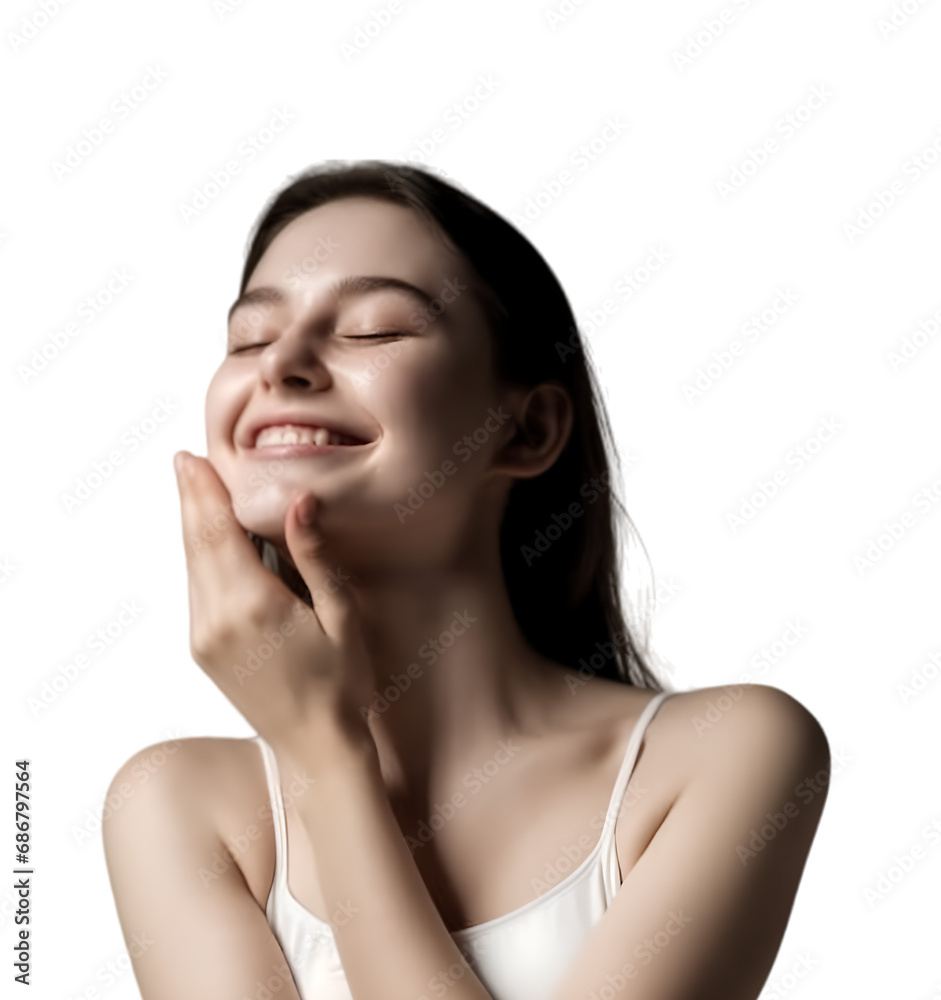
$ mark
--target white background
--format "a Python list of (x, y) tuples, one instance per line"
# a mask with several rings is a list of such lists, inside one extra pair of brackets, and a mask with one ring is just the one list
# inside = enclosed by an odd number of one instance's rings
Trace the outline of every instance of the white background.
[[(589, 0), (552, 19), (561, 4), (406, 1), (378, 34), (357, 35), (380, 5), (192, 1), (146, 4), (73, 0), (48, 17), (38, 2), (7, 4), (2, 17), (3, 169), (0, 254), (4, 310), (2, 385), (4, 467), (0, 602), (5, 627), (3, 751), (11, 802), (14, 759), (29, 756), (33, 775), (35, 996), (137, 998), (112, 900), (97, 823), (109, 779), (134, 750), (171, 737), (251, 734), (247, 724), (189, 658), (187, 591), (172, 454), (181, 447), (205, 455), (203, 399), (223, 352), (224, 312), (234, 297), (248, 231), (266, 199), (294, 173), (322, 159), (386, 158), (431, 163), (505, 216), (519, 218), (566, 287), (602, 378), (622, 457), (627, 506), (647, 547), (662, 597), (653, 639), (676, 688), (732, 685), (747, 678), (789, 691), (822, 722), (834, 756), (833, 786), (765, 997), (941, 997), (941, 971), (928, 946), (937, 942), (940, 838), (925, 831), (941, 818), (938, 785), (941, 637), (938, 571), (941, 530), (939, 219), (941, 215), (940, 9), (930, 2), (626, 2)], [(138, 602), (141, 616), (63, 688), (62, 671), (126, 602)], [(124, 462), (71, 512), (62, 499), (117, 447)], [(180, 211), (234, 157), (241, 170), (188, 221)], [(251, 159), (237, 152), (280, 108), (294, 119)], [(752, 343), (742, 325), (771, 306), (780, 287), (797, 297)], [(66, 173), (54, 167), (107, 115), (116, 126)], [(166, 76), (120, 121), (110, 109), (155, 67)], [(173, 411), (133, 452), (121, 440), (164, 399)], [(132, 278), (90, 323), (78, 310), (107, 286), (114, 268)], [(779, 469), (787, 481), (737, 526), (728, 518)], [(23, 370), (71, 321), (78, 332), (40, 373)], [(0, 888), (5, 980), (11, 978), (12, 892)], [(770, 137), (778, 146), (758, 167), (748, 153)], [(714, 360), (737, 339), (745, 349), (726, 369)], [(669, 255), (657, 271), (638, 271), (654, 247)], [(43, 685), (57, 677), (62, 690), (36, 710)], [(617, 280), (634, 273), (637, 292), (617, 297)], [(609, 143), (600, 138), (608, 118), (626, 126)], [(921, 845), (912, 872), (890, 868)], [(574, 180), (552, 197), (552, 182), (566, 168)], [(578, 148), (595, 140), (595, 154), (583, 170)], [(890, 893), (872, 893), (891, 874)]]

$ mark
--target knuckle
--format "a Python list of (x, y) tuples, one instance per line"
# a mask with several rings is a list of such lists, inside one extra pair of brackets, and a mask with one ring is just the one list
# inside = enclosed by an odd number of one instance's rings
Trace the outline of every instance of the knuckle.
[(190, 646), (192, 654), (197, 661), (202, 663), (211, 661), (219, 652), (230, 644), (235, 634), (231, 621), (224, 618), (216, 618), (210, 615), (203, 615), (200, 619), (193, 623), (191, 630)]
[(245, 624), (255, 630), (262, 629), (269, 624), (271, 616), (271, 609), (269, 603), (260, 596), (246, 597), (241, 603), (240, 610), (240, 618)]
[(194, 660), (201, 665), (205, 665), (211, 654), (213, 644), (210, 638), (203, 629), (191, 632), (190, 643), (190, 653)]

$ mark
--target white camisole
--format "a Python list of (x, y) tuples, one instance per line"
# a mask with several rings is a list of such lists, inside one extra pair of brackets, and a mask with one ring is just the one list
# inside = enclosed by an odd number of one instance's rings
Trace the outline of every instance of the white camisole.
[[(588, 855), (566, 876), (536, 898), (505, 915), (450, 933), (453, 940), (494, 1000), (546, 1000), (561, 981), (587, 935), (611, 903), (621, 884), (615, 841), (616, 822), (646, 728), (663, 701), (674, 692), (664, 691), (651, 698), (634, 725), (607, 809), (600, 838)], [(254, 737), (263, 755), (274, 823), (276, 855), (274, 878), (265, 908), (269, 925), (284, 954), (301, 1000), (352, 1000), (330, 925), (307, 910), (290, 892), (287, 881), (287, 831), (276, 758), (270, 746), (259, 736)], [(428, 996), (438, 995), (429, 983)], [(438, 981), (438, 989), (444, 991), (444, 981)]]

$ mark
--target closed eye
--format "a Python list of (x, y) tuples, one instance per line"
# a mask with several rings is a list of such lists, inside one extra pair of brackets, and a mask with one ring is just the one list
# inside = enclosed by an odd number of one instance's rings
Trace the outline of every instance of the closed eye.
[(229, 350), (228, 354), (235, 354), (258, 348), (267, 346), (267, 342), (259, 342), (232, 349)]
[[(361, 335), (344, 335), (342, 339), (361, 340), (396, 339), (412, 335), (404, 331), (399, 331), (387, 331)], [(232, 354), (241, 353), (258, 348), (267, 347), (269, 342), (259, 342), (232, 349), (227, 353)]]
[(381, 332), (365, 335), (346, 335), (344, 339), (363, 340), (397, 338), (409, 335), (403, 331), (388, 331), (386, 332)]

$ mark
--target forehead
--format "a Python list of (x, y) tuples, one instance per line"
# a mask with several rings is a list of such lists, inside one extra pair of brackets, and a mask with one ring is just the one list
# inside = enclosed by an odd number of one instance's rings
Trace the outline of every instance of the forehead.
[(358, 196), (340, 198), (303, 213), (285, 226), (272, 241), (253, 272), (246, 287), (250, 289), (259, 285), (286, 285), (296, 287), (299, 280), (316, 283), (317, 278), (351, 274), (386, 275), (403, 279), (425, 287), (443, 284), (448, 279), (458, 277), (469, 282), (473, 272), (464, 259), (446, 244), (444, 235), (427, 220), (408, 207), (374, 198)]

